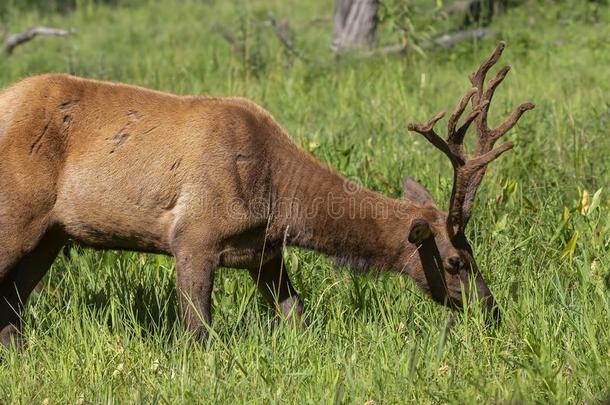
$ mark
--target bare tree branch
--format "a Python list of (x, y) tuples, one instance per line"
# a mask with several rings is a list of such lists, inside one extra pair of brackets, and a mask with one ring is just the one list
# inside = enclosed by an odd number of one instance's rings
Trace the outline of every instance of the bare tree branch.
[(243, 55), (245, 48), (243, 41), (237, 38), (237, 37), (233, 32), (228, 29), (223, 27), (220, 25), (214, 25), (213, 31), (221, 35), (231, 46), (233, 51), (237, 54)]
[[(494, 38), (497, 34), (490, 30), (483, 28), (478, 28), (471, 30), (464, 30), (449, 34), (445, 34), (435, 39), (429, 41), (423, 42), (420, 46), (421, 49), (432, 49), (436, 47), (441, 47), (447, 49), (451, 48), (460, 42)], [(409, 51), (410, 46), (408, 42), (403, 42), (403, 43), (375, 49), (361, 53), (361, 57), (370, 57), (378, 55), (403, 54)]]
[(408, 43), (402, 43), (400, 44), (390, 45), (379, 48), (376, 48), (366, 51), (360, 53), (360, 56), (365, 58), (370, 57), (381, 55), (404, 54), (408, 51), (409, 47)]
[(61, 29), (37, 26), (39, 27), (33, 27), (22, 33), (8, 36), (4, 42), (3, 52), (10, 56), (16, 47), (33, 39), (38, 36), (69, 36), (76, 32), (72, 29), (68, 30), (68, 31)]
[(272, 13), (269, 13), (269, 22), (276, 36), (282, 45), (294, 56), (303, 60), (307, 60), (307, 58), (303, 55), (296, 49), (292, 40), (289, 33), (290, 32), (288, 20), (286, 18), (278, 23), (275, 17)]
[[(463, 30), (450, 34), (445, 34), (437, 38), (433, 41), (434, 45), (440, 46), (444, 48), (451, 48), (460, 42), (471, 40), (478, 40), (486, 38), (493, 38), (495, 35), (495, 33), (487, 29), (483, 28), (478, 28), (471, 30)], [(428, 45), (427, 47), (433, 47)]]

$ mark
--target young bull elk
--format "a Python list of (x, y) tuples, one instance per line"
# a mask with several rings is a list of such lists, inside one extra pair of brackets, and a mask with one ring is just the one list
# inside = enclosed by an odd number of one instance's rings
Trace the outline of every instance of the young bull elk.
[[(184, 327), (198, 337), (205, 337), (211, 318), (211, 296), (214, 271), (220, 266), (247, 269), (265, 298), (285, 316), (301, 316), (303, 306), (284, 269), (282, 246), (295, 246), (320, 252), (361, 270), (372, 268), (410, 275), (436, 302), (455, 308), (469, 303), (461, 297), (478, 297), (493, 317), (499, 316), (491, 293), (479, 271), (465, 233), (475, 195), (489, 163), (513, 146), (508, 142), (494, 149), (495, 142), (515, 125), (524, 112), (535, 107), (530, 103), (521, 104), (498, 128), (489, 129), (486, 118), (493, 94), (510, 69), (505, 67), (483, 88), (486, 74), (499, 58), (505, 46), (502, 42), (470, 78), (473, 88), (462, 98), (450, 118), (445, 141), (435, 132), (434, 125), (444, 116), (441, 112), (424, 124), (409, 124), (409, 130), (418, 132), (450, 158), (455, 173), (448, 214), (438, 209), (424, 187), (407, 177), (404, 184), (404, 200), (394, 200), (365, 189), (353, 188), (345, 178), (325, 167), (297, 147), (268, 113), (250, 101), (238, 98), (180, 97), (130, 86), (53, 74), (31, 77), (6, 89), (0, 96), (0, 337), (4, 345), (20, 342), (19, 324), (25, 301), (51, 265), (61, 247), (70, 239), (86, 246), (103, 249), (118, 249), (174, 255), (176, 262), (176, 278)], [(473, 121), (478, 135), (474, 158), (465, 156), (463, 138)], [(472, 110), (461, 125), (457, 123), (470, 101)]]

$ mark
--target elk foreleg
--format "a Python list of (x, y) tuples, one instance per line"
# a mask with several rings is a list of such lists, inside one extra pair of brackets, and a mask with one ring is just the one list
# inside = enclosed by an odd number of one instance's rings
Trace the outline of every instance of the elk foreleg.
[(280, 254), (259, 267), (251, 269), (249, 271), (260, 292), (268, 303), (274, 307), (278, 313), (295, 322), (300, 322), (303, 311), (303, 305), (296, 291), (290, 281), (282, 256)]
[(175, 255), (176, 259), (176, 280), (183, 325), (186, 331), (192, 333), (196, 339), (203, 341), (207, 339), (208, 331), (212, 321), (211, 308), (211, 297), (213, 286), (213, 282), (214, 272), (217, 267), (217, 261), (213, 259), (213, 255), (207, 254), (198, 249), (182, 249)]

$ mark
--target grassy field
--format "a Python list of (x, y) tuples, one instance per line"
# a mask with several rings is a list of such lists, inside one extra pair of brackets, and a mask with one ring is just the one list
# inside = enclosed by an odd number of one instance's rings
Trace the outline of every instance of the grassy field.
[[(274, 322), (273, 313), (261, 302), (247, 273), (225, 268), (217, 273), (214, 294), (214, 330), (206, 348), (196, 345), (182, 333), (178, 320), (172, 259), (129, 253), (73, 250), (71, 257), (59, 257), (46, 280), (46, 292), (31, 298), (24, 321), (28, 348), (23, 353), (3, 350), (0, 366), (0, 403), (250, 402), (259, 403), (597, 403), (610, 396), (610, 41), (610, 9), (596, 1), (538, 1), (509, 10), (494, 20), (490, 28), (509, 44), (503, 59), (514, 67), (494, 101), (492, 123), (522, 101), (530, 99), (538, 105), (508, 136), (518, 146), (491, 168), (480, 192), (470, 232), (478, 262), (504, 313), (504, 322), (495, 330), (486, 329), (480, 313), (462, 313), (450, 333), (445, 332), (450, 312), (425, 298), (409, 280), (395, 276), (356, 276), (335, 267), (321, 255), (290, 249), (284, 253), (297, 289), (304, 299), (311, 326), (301, 331)], [(330, 1), (265, 0), (235, 1), (136, 1), (102, 5), (82, 0), (73, 12), (62, 13), (19, 7), (17, 1), (0, 9), (7, 31), (18, 32), (37, 24), (76, 29), (78, 34), (68, 39), (40, 39), (19, 47), (11, 58), (0, 57), (0, 88), (34, 73), (67, 72), (88, 77), (126, 82), (180, 94), (240, 95), (250, 98), (271, 112), (298, 144), (322, 161), (371, 188), (400, 199), (402, 177), (408, 173), (426, 185), (440, 204), (446, 205), (451, 185), (450, 167), (440, 153), (404, 128), (408, 120), (423, 121), (436, 111), (450, 109), (468, 87), (467, 75), (494, 47), (495, 39), (460, 45), (456, 48), (397, 56), (334, 59), (328, 49), (332, 30)], [(412, 1), (416, 35), (422, 38), (454, 28), (457, 21), (439, 18), (432, 1)], [(307, 60), (293, 57), (279, 44), (267, 22), (269, 14), (289, 19), (297, 47)], [(230, 29), (244, 45), (237, 53), (220, 33)], [(379, 42), (389, 44), (397, 38), (389, 24), (384, 24)]]

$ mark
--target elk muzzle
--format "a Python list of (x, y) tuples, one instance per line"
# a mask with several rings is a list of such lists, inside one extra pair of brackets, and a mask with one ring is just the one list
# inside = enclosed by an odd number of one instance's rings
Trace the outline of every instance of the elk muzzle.
[(495, 300), (487, 284), (480, 273), (478, 271), (474, 281), (476, 290), (476, 294), (478, 301), (483, 307), (485, 311), (485, 315), (487, 323), (496, 325), (500, 323), (501, 319), (501, 315), (499, 309), (496, 304)]
[(485, 319), (488, 326), (496, 326), (501, 320), (501, 315), (491, 291), (490, 290), (481, 273), (476, 269), (474, 273), (469, 273), (463, 270), (459, 275), (461, 287), (465, 294), (461, 298), (452, 297), (456, 307), (461, 308), (465, 305), (472, 308), (483, 308)]
[(418, 251), (424, 276), (422, 287), (428, 292), (434, 301), (454, 309), (460, 309), (465, 306), (472, 307), (482, 306), (488, 325), (491, 326), (500, 322), (500, 313), (496, 305), (495, 300), (489, 288), (470, 253), (469, 245), (460, 261), (463, 265), (460, 270), (454, 271), (458, 264), (448, 262), (451, 257), (443, 260), (438, 246), (432, 237), (422, 242)]

